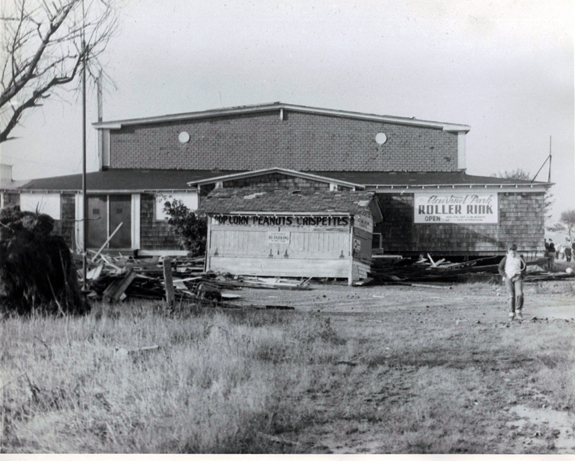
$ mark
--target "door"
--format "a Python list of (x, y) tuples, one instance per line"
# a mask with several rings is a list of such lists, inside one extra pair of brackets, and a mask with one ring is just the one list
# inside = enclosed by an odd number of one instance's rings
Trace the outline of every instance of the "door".
[(88, 196), (88, 210), (87, 233), (87, 248), (100, 248), (105, 242), (107, 238), (108, 218), (107, 195), (99, 195), (97, 196)]
[(126, 249), (131, 248), (132, 244), (131, 239), (131, 195), (111, 195), (109, 198), (109, 222), (110, 220), (109, 231), (111, 235), (120, 223), (123, 223), (119, 230), (115, 233), (109, 244), (109, 248), (120, 249)]
[(120, 249), (128, 249), (132, 247), (132, 216), (131, 218), (132, 199), (131, 195), (96, 195), (88, 197), (87, 248), (101, 248), (120, 223), (123, 224), (107, 245), (107, 248)]

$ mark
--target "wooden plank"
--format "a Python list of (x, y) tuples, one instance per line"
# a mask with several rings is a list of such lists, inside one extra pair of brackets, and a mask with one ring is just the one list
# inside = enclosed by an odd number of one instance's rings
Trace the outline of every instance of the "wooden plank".
[(122, 295), (135, 278), (136, 273), (131, 270), (129, 270), (127, 274), (121, 279), (118, 279), (111, 283), (106, 289), (103, 294), (103, 301), (110, 303), (113, 303), (119, 301)]
[[(312, 233), (289, 229), (290, 235), (290, 243), (268, 243), (267, 235), (271, 230), (262, 231), (256, 230), (248, 231), (244, 229), (240, 231), (233, 231), (221, 229), (211, 229), (210, 236), (209, 255), (214, 254), (217, 248), (218, 256), (240, 256), (261, 257), (268, 256), (271, 250), (274, 255), (285, 254), (286, 248), (290, 257), (299, 257), (304, 258), (310, 255), (325, 255), (329, 258), (338, 257), (342, 250), (346, 250), (348, 246), (349, 228), (345, 228), (345, 232), (332, 232), (328, 231)], [(278, 230), (274, 227), (273, 231)]]
[(171, 264), (171, 257), (165, 257), (163, 263), (164, 278), (165, 284), (166, 301), (169, 306), (172, 306), (174, 303), (174, 290), (172, 273)]
[(96, 261), (95, 260), (98, 256), (105, 248), (106, 246), (118, 231), (122, 226), (124, 222), (120, 222), (119, 224), (101, 247), (97, 252), (93, 258), (92, 257), (92, 262)]
[(348, 284), (350, 287), (353, 283), (353, 278), (354, 272), (353, 261), (354, 247), (353, 249), (354, 241), (354, 229), (352, 226), (349, 231), (349, 253), (352, 257), (352, 261), (350, 261), (348, 271)]
[(98, 265), (98, 266), (88, 271), (87, 275), (86, 276), (87, 280), (95, 280), (99, 278), (102, 272), (104, 265), (103, 263), (99, 264)]
[(209, 258), (210, 270), (218, 272), (229, 272), (236, 275), (274, 276), (287, 277), (307, 277), (348, 278), (351, 262), (350, 258), (346, 256), (345, 258), (334, 260), (311, 260), (287, 258), (245, 258), (213, 257)]

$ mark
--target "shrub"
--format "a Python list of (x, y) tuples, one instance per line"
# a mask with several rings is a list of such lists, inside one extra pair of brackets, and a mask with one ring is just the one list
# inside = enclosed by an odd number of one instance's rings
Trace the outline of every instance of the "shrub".
[(76, 271), (73, 265), (70, 251), (64, 239), (57, 235), (51, 235), (55, 222), (49, 215), (22, 211), (16, 206), (0, 210), (0, 221), (2, 229), (2, 236), (0, 244), (0, 285), (5, 306), (21, 314), (28, 313), (35, 309), (65, 313), (83, 313), (89, 308), (83, 300), (79, 290)]
[(164, 205), (164, 210), (169, 217), (167, 221), (173, 228), (179, 243), (182, 247), (189, 251), (191, 256), (199, 256), (205, 254), (207, 235), (207, 219), (196, 215), (193, 211), (189, 210), (181, 201), (175, 199), (172, 201), (167, 201)]

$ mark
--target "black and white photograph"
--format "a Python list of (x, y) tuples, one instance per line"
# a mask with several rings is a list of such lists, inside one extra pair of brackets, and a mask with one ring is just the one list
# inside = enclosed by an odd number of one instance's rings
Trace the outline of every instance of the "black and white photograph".
[(288, 0), (1, 0), (0, 17), (0, 457), (51, 455), (397, 455), (494, 455), (575, 456), (575, 159), (574, 0)]

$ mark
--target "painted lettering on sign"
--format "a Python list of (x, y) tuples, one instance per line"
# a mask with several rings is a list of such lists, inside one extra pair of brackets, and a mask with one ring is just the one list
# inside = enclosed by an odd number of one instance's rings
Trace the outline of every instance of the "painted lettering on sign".
[(336, 227), (340, 226), (345, 227), (350, 225), (350, 218), (345, 216), (260, 216), (232, 215), (219, 215), (212, 217), (212, 224), (217, 225), (249, 225), (272, 226), (323, 226)]
[(488, 194), (414, 194), (414, 223), (470, 223), (483, 224), (498, 223), (498, 198), (497, 193), (492, 193)]
[(372, 215), (367, 216), (361, 215), (358, 215), (354, 216), (354, 227), (364, 230), (368, 232), (372, 232), (373, 230), (373, 220), (371, 216)]
[(267, 239), (268, 243), (277, 244), (289, 244), (290, 240), (290, 233), (288, 232), (268, 232), (267, 235)]

